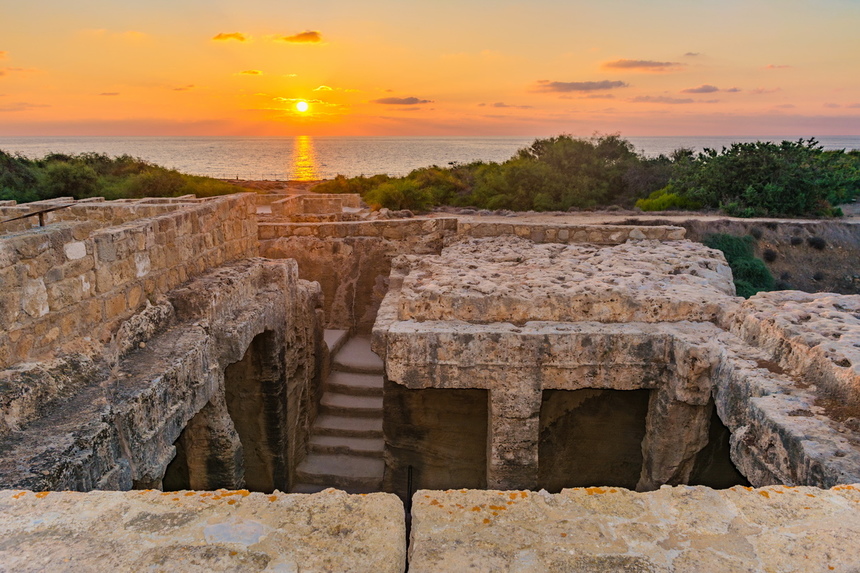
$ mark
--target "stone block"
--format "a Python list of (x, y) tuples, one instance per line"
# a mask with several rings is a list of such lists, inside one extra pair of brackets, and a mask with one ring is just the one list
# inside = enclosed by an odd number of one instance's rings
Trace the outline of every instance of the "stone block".
[(619, 488), (572, 488), (555, 495), (525, 491), (417, 491), (413, 497), (409, 571), (415, 573), (446, 571), (642, 571), (665, 572), (854, 570), (857, 561), (853, 546), (860, 537), (859, 487), (847, 486), (832, 489), (769, 487), (755, 490), (739, 487), (717, 491), (705, 487), (665, 487), (651, 493), (636, 493)]
[[(0, 508), (4, 517), (1, 529), (5, 539), (16, 540), (3, 553), (4, 567), (21, 572), (61, 568), (72, 571), (138, 571), (163, 569), (168, 562), (173, 570), (226, 571), (324, 571), (400, 573), (405, 569), (406, 549), (404, 512), (400, 499), (390, 494), (350, 495), (332, 489), (315, 495), (261, 494), (244, 491), (184, 492), (166, 493), (151, 491), (34, 494), (26, 491), (0, 491)], [(35, 515), (52, 515), (51, 533), (47, 538)]]

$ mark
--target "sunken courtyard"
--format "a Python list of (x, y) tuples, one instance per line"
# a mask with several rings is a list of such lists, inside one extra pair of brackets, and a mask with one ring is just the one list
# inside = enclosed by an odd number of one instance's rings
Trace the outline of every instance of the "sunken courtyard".
[[(860, 571), (860, 295), (783, 290), (739, 298), (723, 254), (696, 241), (704, 226), (741, 225), (737, 222), (643, 223), (471, 216), (369, 211), (356, 195), (274, 195), (243, 193), (214, 198), (0, 202), (0, 336), (0, 571), (520, 571)], [(860, 270), (860, 222), (839, 222), (828, 245), (834, 256), (811, 251), (832, 275)], [(759, 221), (774, 242), (821, 231), (821, 221)]]

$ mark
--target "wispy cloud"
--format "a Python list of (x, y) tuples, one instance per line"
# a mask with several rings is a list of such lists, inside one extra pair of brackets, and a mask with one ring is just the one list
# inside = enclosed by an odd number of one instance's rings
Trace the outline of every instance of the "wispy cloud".
[(701, 55), (701, 53), (697, 52), (688, 52), (683, 55), (686, 57), (697, 57)]
[(0, 51), (0, 59), (3, 59), (7, 58), (8, 54), (8, 52), (6, 51)]
[(712, 93), (720, 91), (718, 87), (712, 85), (706, 84), (693, 88), (689, 88), (681, 90), (681, 93), (688, 93), (697, 94)]
[(97, 38), (105, 38), (113, 40), (134, 41), (138, 41), (148, 39), (149, 35), (143, 32), (133, 30), (129, 30), (121, 32), (113, 32), (106, 29), (87, 29), (80, 32), (86, 36)]
[(796, 105), (788, 103), (786, 104), (781, 104), (774, 106), (774, 107), (782, 109), (791, 109), (796, 108)]
[(639, 71), (661, 72), (674, 70), (684, 66), (684, 64), (677, 62), (669, 62), (649, 60), (642, 60), (620, 59), (603, 63), (602, 67), (606, 69), (621, 69)]
[(321, 85), (319, 86), (312, 91), (333, 91), (333, 88), (330, 87), (325, 85)]
[(585, 94), (587, 95), (578, 96), (582, 99), (614, 99), (616, 95), (612, 94)]
[(537, 81), (539, 91), (560, 93), (597, 91), (628, 87), (628, 83), (621, 81), (613, 81), (609, 80), (576, 82), (564, 82), (544, 80)]
[(189, 91), (195, 88), (196, 86), (192, 84), (188, 84), (188, 85), (172, 88), (173, 91)]
[(302, 32), (294, 35), (276, 37), (276, 40), (289, 43), (318, 43), (322, 41), (322, 34), (318, 31), (309, 31)]
[(775, 69), (789, 69), (793, 67), (794, 66), (788, 65), (769, 64), (765, 66), (764, 65), (764, 69), (774, 70)]
[(4, 76), (8, 73), (19, 73), (34, 72), (38, 70), (31, 68), (8, 67), (0, 68), (0, 76)]
[(263, 72), (260, 70), (252, 69), (250, 70), (244, 70), (238, 73), (237, 75), (249, 75), (254, 76), (263, 75)]
[(686, 104), (695, 103), (695, 100), (691, 98), (675, 98), (667, 96), (638, 96), (628, 100), (635, 103), (652, 103), (675, 104)]
[(391, 105), (405, 105), (409, 106), (414, 105), (432, 103), (432, 100), (420, 99), (416, 97), (407, 97), (403, 98), (395, 97), (386, 97), (372, 100), (372, 103)]
[(781, 91), (781, 87), (769, 88), (765, 88), (760, 87), (749, 91), (750, 93), (758, 95), (774, 93)]
[(102, 92), (97, 95), (101, 96), (118, 96), (121, 94), (118, 92)]
[(856, 109), (860, 108), (860, 103), (853, 103), (846, 106), (847, 108)]
[(727, 93), (737, 93), (743, 91), (739, 88), (737, 87), (733, 87), (723, 90), (723, 91)]
[(24, 102), (16, 102), (4, 106), (0, 106), (0, 112), (16, 112), (27, 111), (35, 109), (50, 107), (49, 105), (45, 104), (36, 104)]
[(242, 33), (238, 32), (233, 32), (231, 33), (219, 33), (212, 37), (212, 41), (226, 41), (233, 40), (241, 42), (248, 41), (249, 37)]
[(526, 105), (519, 105), (509, 104), (502, 102), (496, 102), (491, 104), (485, 103), (481, 103), (477, 105), (480, 107), (507, 108), (516, 109), (532, 109), (534, 106)]
[(839, 104), (835, 103), (825, 103), (824, 102), (823, 107), (828, 108), (837, 109), (835, 108), (839, 108), (843, 107)]

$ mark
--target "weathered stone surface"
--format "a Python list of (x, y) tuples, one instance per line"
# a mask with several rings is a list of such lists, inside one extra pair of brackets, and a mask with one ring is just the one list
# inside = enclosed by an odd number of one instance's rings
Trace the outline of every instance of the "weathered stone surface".
[(409, 274), (403, 279), (398, 311), (399, 320), (463, 320), (473, 322), (509, 322), (520, 324), (532, 320), (621, 322), (640, 321), (651, 322), (689, 320), (712, 321), (733, 301), (734, 289), (730, 271), (721, 253), (687, 241), (634, 241), (612, 246), (540, 244), (514, 237), (499, 237), (490, 239), (471, 239), (446, 247), (440, 256), (414, 257)]
[(484, 572), (605, 571), (630, 571), (680, 573), (727, 571), (856, 571), (857, 561), (855, 546), (860, 540), (860, 488), (848, 485), (832, 489), (769, 487), (756, 490), (738, 487), (720, 491), (699, 487), (665, 487), (647, 494), (612, 488), (569, 489), (555, 495), (523, 491), (418, 491), (413, 497), (409, 572), (468, 571)]
[(770, 353), (773, 361), (785, 369), (802, 374), (805, 383), (817, 385), (820, 392), (855, 406), (860, 406), (860, 295), (838, 295), (830, 293), (806, 293), (798, 291), (761, 292), (747, 301), (726, 321), (728, 328), (749, 343)]
[[(64, 375), (65, 361), (51, 368), (19, 369), (4, 373), (0, 406), (3, 417), (0, 445), (0, 485), (38, 490), (128, 489), (137, 484), (159, 484), (176, 452), (174, 444), (189, 421), (214, 398), (225, 394), (225, 370), (241, 360), (257, 336), (267, 332), (266, 360), (261, 362), (268, 372), (246, 382), (261, 384), (275, 380), (277, 398), (270, 405), (278, 423), (265, 429), (266, 438), (258, 449), (272, 460), (270, 483), (286, 485), (304, 453), (308, 429), (315, 412), (317, 353), (323, 337), (317, 309), (319, 302), (317, 286), (298, 279), (294, 263), (253, 259), (223, 266), (169, 293), (169, 302), (149, 307), (138, 320), (129, 321), (101, 360), (76, 376)], [(233, 422), (225, 419), (222, 434), (228, 435)]]
[(169, 493), (156, 491), (75, 493), (71, 492), (34, 493), (26, 491), (0, 491), (0, 569), (23, 572), (50, 571), (82, 572), (89, 571), (120, 571), (245, 572), (266, 571), (286, 573), (340, 571), (398, 573), (405, 569), (405, 525), (403, 507), (398, 497), (382, 493), (355, 497), (332, 489), (315, 495), (266, 494), (221, 490), (210, 492), (181, 491)]

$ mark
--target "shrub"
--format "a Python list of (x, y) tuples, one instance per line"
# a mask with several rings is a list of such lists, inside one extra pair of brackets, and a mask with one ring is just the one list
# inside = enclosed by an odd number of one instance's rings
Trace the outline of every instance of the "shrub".
[(94, 169), (82, 163), (56, 161), (47, 165), (44, 172), (40, 195), (42, 199), (67, 196), (71, 196), (77, 199), (94, 196), (98, 190), (98, 175)]
[(725, 234), (711, 234), (704, 238), (703, 243), (707, 246), (722, 251), (732, 271), (738, 296), (748, 298), (757, 292), (773, 290), (775, 285), (774, 278), (763, 261), (754, 256), (753, 245), (754, 238), (750, 236), (741, 237)]
[(827, 245), (826, 241), (820, 237), (816, 236), (807, 238), (807, 242), (809, 246), (817, 250), (824, 250)]
[(407, 209), (413, 211), (422, 211), (428, 209), (432, 203), (432, 197), (426, 189), (422, 189), (416, 182), (405, 179), (400, 179), (387, 182), (380, 185), (365, 195), (365, 201), (375, 208), (382, 207), (394, 210), (400, 210)]
[(677, 209), (682, 210), (700, 208), (700, 204), (674, 192), (671, 185), (653, 192), (646, 199), (640, 199), (636, 201), (636, 206), (644, 211), (661, 211)]
[(777, 252), (771, 249), (766, 249), (763, 253), (763, 258), (765, 262), (771, 263), (776, 260), (778, 256)]

